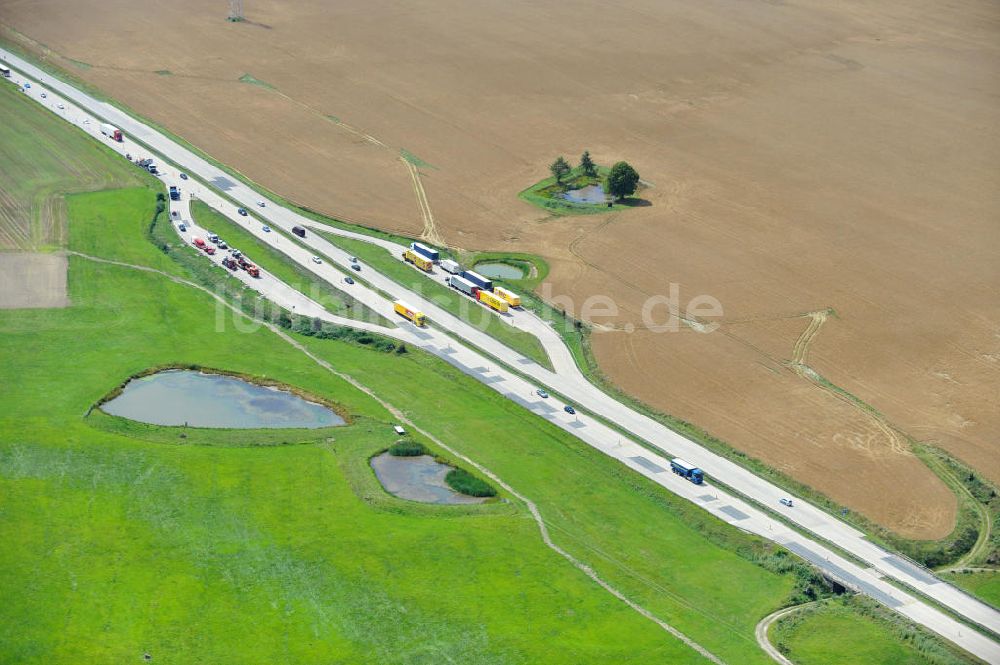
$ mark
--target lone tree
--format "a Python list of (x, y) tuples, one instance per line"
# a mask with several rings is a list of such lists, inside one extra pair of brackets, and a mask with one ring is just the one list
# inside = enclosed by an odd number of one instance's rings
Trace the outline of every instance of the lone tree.
[(620, 161), (612, 167), (608, 176), (606, 189), (613, 198), (618, 199), (628, 196), (634, 193), (638, 184), (640, 177), (636, 170), (626, 162)]
[(562, 184), (562, 178), (569, 174), (572, 170), (570, 166), (562, 156), (560, 156), (554, 161), (550, 167), (550, 171), (555, 178), (558, 184)]
[(585, 151), (582, 155), (580, 161), (580, 168), (585, 175), (589, 177), (595, 177), (597, 174), (597, 168), (590, 156), (589, 151)]

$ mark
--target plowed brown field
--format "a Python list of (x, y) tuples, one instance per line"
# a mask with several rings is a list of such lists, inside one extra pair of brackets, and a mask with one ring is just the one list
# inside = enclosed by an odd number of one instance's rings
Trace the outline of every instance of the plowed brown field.
[[(314, 209), (391, 230), (443, 239), (460, 248), (536, 251), (551, 259), (551, 292), (580, 302), (593, 293), (613, 296), (621, 313), (599, 323), (638, 325), (638, 331), (594, 334), (595, 351), (604, 371), (632, 394), (709, 431), (905, 535), (930, 538), (947, 534), (955, 519), (956, 499), (907, 449), (906, 436), (937, 443), (1000, 482), (1000, 29), (1000, 8), (995, 2), (972, 0), (946, 5), (928, 0), (882, 2), (629, 0), (611, 5), (601, 2), (422, 0), (406, 3), (245, 0), (248, 23), (227, 23), (225, 1), (8, 0), (0, 5), (0, 22), (18, 32), (6, 34), (268, 187)], [(548, 218), (516, 198), (559, 153), (574, 158), (587, 148), (600, 164), (627, 158), (653, 186), (642, 194), (652, 205), (606, 216)], [(681, 284), (682, 300), (705, 293), (721, 301), (725, 314), (717, 333), (645, 331), (639, 314), (647, 297), (667, 292), (670, 283)], [(418, 169), (433, 223), (400, 156), (403, 149), (427, 163)], [(875, 408), (876, 416), (828, 386), (819, 376)]]

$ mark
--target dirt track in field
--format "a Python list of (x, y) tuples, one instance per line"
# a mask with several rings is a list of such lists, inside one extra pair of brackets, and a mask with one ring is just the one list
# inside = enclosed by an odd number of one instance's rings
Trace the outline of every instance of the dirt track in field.
[[(594, 347), (604, 371), (627, 390), (656, 407), (684, 418), (906, 535), (934, 538), (950, 531), (957, 503), (946, 487), (907, 450), (906, 436), (937, 443), (1000, 482), (1000, 110), (1000, 10), (995, 3), (973, 0), (945, 7), (929, 0), (861, 3), (630, 0), (611, 12), (604, 3), (442, 1), (390, 4), (247, 0), (248, 25), (225, 22), (225, 2), (104, 0), (9, 0), (0, 6), (0, 21), (28, 37), (57, 64), (285, 196), (322, 212), (466, 248), (539, 252), (551, 260), (551, 294), (570, 296), (577, 308), (594, 293), (613, 297), (620, 312), (596, 321), (621, 332), (595, 333)], [(551, 218), (515, 198), (560, 153), (573, 159), (586, 148), (602, 164), (626, 157), (653, 186), (642, 193), (651, 205), (609, 215)], [(643, 325), (642, 309), (649, 296), (668, 293), (671, 282), (680, 285), (682, 308), (694, 295), (711, 294), (725, 307), (719, 331), (655, 333)], [(246, 73), (266, 85), (239, 82)]]

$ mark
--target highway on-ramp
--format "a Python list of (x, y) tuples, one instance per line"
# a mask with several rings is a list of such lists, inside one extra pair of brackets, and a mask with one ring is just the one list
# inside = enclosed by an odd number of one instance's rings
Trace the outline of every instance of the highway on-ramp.
[[(510, 322), (539, 337), (555, 369), (549, 370), (509, 348), (487, 334), (365, 265), (360, 276), (367, 282), (353, 285), (349, 294), (384, 317), (399, 321), (394, 328), (317, 313), (320, 306), (272, 277), (260, 291), (289, 310), (385, 334), (439, 356), (471, 376), (669, 490), (688, 499), (728, 523), (779, 543), (846, 585), (861, 592), (934, 631), (988, 662), (1000, 662), (1000, 643), (962, 624), (919, 597), (888, 582), (892, 579), (920, 592), (964, 619), (1000, 635), (1000, 612), (934, 576), (931, 572), (870, 542), (865, 535), (836, 517), (794, 496), (795, 508), (781, 506), (777, 501), (789, 493), (623, 404), (593, 386), (579, 370), (555, 329), (529, 312), (517, 311)], [(192, 193), (338, 289), (350, 264), (348, 253), (312, 231), (297, 241), (289, 236), (294, 225), (314, 230), (318, 223), (267, 199), (264, 208), (255, 204), (264, 198), (250, 187), (153, 128), (16, 57), (1, 54), (14, 70), (15, 82), (33, 81), (28, 95), (121, 153), (158, 155), (172, 164), (162, 164), (165, 182), (182, 188), (185, 198)], [(685, 458), (722, 483), (696, 486), (669, 472), (669, 458), (673, 455)], [(421, 329), (395, 316), (384, 293), (404, 300), (426, 313), (434, 326)], [(403, 247), (389, 241), (326, 226), (324, 231), (378, 244), (397, 258)], [(563, 411), (564, 401), (540, 398), (534, 390), (541, 384), (581, 409), (574, 417)], [(111, 142), (100, 136), (99, 122), (108, 121), (125, 131), (125, 142)], [(200, 179), (198, 183), (178, 178), (180, 168)], [(252, 211), (247, 218), (236, 214), (236, 204)], [(325, 259), (318, 265), (311, 260), (318, 254)], [(44, 88), (50, 94), (43, 100), (39, 94)], [(263, 232), (264, 222), (276, 230)], [(781, 520), (768, 511), (780, 511)]]

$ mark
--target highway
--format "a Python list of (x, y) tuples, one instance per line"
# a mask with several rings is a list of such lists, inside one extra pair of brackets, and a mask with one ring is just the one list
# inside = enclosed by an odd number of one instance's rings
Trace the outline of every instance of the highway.
[[(380, 245), (398, 260), (402, 245), (323, 225), (267, 200), (263, 209), (255, 204), (265, 197), (176, 142), (107, 103), (95, 99), (14, 56), (3, 54), (1, 58), (12, 67), (15, 82), (24, 82), (25, 73), (33, 79), (28, 95), (123, 155), (162, 157), (177, 166), (160, 162), (165, 183), (180, 187), (184, 196), (177, 210), (187, 225), (191, 222), (187, 203), (192, 193), (330, 284), (345, 291), (387, 319), (398, 321), (394, 328), (332, 316), (313, 301), (267, 274), (257, 281), (241, 272), (237, 276), (289, 310), (390, 336), (431, 353), (663, 487), (687, 499), (730, 524), (774, 541), (822, 569), (826, 574), (945, 637), (985, 661), (1000, 663), (1000, 644), (958, 622), (920, 598), (889, 583), (892, 579), (920, 592), (969, 621), (1000, 635), (1000, 612), (939, 579), (930, 572), (874, 544), (850, 525), (674, 432), (605, 394), (584, 377), (556, 331), (530, 312), (517, 311), (508, 322), (538, 336), (555, 369), (548, 370), (444, 310), (420, 294), (411, 292), (365, 265), (357, 284), (347, 287), (342, 280), (349, 271), (349, 254), (312, 231), (318, 229)], [(402, 299), (426, 313), (433, 326), (421, 330), (393, 314), (391, 304), (380, 292)], [(669, 457), (680, 456), (706, 470), (710, 481), (698, 487), (669, 472)], [(561, 400), (539, 398), (534, 392), (540, 385), (565, 398), (581, 411), (575, 417), (564, 412)], [(125, 142), (117, 143), (100, 136), (99, 122), (107, 121), (124, 130)], [(308, 228), (306, 238), (294, 241), (287, 235), (295, 225)], [(637, 440), (623, 436), (603, 422), (613, 422)], [(781, 507), (777, 499), (792, 496), (794, 508)], [(233, 200), (250, 212), (246, 218), (237, 214)], [(179, 168), (201, 180), (180, 180)], [(188, 226), (187, 242), (192, 234), (208, 230)], [(778, 512), (793, 528), (761, 507)], [(853, 558), (844, 557), (827, 544), (832, 543)], [(319, 265), (311, 260), (316, 254), (324, 259)], [(263, 232), (264, 222), (275, 230)], [(662, 454), (639, 444), (639, 439)], [(710, 482), (717, 478), (725, 488)]]

